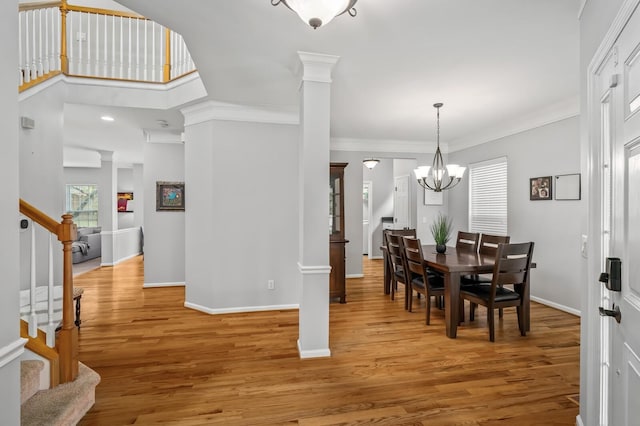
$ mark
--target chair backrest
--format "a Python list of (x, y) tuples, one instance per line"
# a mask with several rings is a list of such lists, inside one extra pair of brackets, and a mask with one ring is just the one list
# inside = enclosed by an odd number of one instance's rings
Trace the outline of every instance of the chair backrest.
[(392, 234), (403, 236), (407, 236), (416, 237), (416, 229), (387, 229), (383, 230), (383, 244), (387, 246), (387, 235)]
[(404, 248), (406, 263), (408, 271), (421, 276), (426, 279), (425, 275), (424, 260), (421, 243), (419, 239), (411, 237), (403, 237)]
[(534, 246), (534, 242), (526, 242), (528, 243), (499, 244), (497, 250), (492, 282), (492, 295), (494, 295), (498, 286), (517, 284), (521, 285), (520, 290), (516, 289), (521, 295), (524, 294), (525, 288), (528, 282), (528, 278)]
[[(387, 245), (389, 258), (394, 271), (398, 271), (401, 267), (405, 272), (405, 279), (406, 277), (406, 268), (404, 254), (404, 247), (401, 235), (391, 233), (387, 233)], [(406, 279), (404, 282), (406, 283)]]
[(478, 251), (478, 245), (480, 237), (480, 233), (474, 233), (459, 231), (457, 236), (456, 249), (461, 250), (466, 250), (474, 252)]
[(510, 242), (510, 236), (501, 236), (486, 234), (483, 233), (481, 236), (480, 241), (478, 252), (483, 255), (488, 255), (494, 257), (496, 256), (498, 245), (502, 243), (506, 244)]

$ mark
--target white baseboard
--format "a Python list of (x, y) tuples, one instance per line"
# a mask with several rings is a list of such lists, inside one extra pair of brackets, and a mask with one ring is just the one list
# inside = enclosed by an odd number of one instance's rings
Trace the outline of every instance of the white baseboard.
[(300, 358), (303, 359), (317, 358), (326, 357), (331, 357), (331, 352), (329, 348), (324, 349), (308, 350), (302, 350), (300, 345), (300, 341), (298, 339), (297, 344)]
[(363, 278), (364, 276), (364, 274), (349, 274), (345, 276), (346, 279), (355, 278)]
[(579, 414), (576, 418), (576, 426), (584, 426), (584, 424), (581, 419), (580, 415)]
[(299, 304), (277, 305), (256, 306), (244, 307), (218, 308), (211, 308), (189, 302), (184, 302), (185, 307), (206, 313), (212, 315), (236, 313), (257, 312), (267, 311), (288, 310), (299, 309)]
[(143, 288), (150, 288), (169, 287), (174, 287), (179, 286), (184, 287), (186, 283), (182, 282), (165, 282), (163, 283), (145, 283), (143, 284)]
[(382, 256), (370, 256), (369, 259), (372, 260), (381, 260), (385, 258)]
[(581, 312), (579, 310), (562, 305), (555, 302), (549, 301), (538, 297), (532, 296), (530, 298), (531, 300), (556, 309), (572, 314), (577, 316), (581, 316)]
[(24, 346), (27, 342), (27, 339), (19, 338), (13, 342), (12, 342), (5, 346), (0, 348), (0, 369), (14, 360), (14, 359), (19, 358), (24, 351)]
[(143, 253), (139, 252), (128, 256), (124, 258), (118, 260), (113, 263), (101, 263), (100, 267), (105, 266), (113, 266), (118, 265), (118, 264), (136, 257), (142, 254)]

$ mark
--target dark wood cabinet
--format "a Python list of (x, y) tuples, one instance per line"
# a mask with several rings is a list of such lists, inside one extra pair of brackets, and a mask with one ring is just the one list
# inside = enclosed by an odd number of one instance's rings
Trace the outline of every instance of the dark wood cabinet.
[(330, 298), (339, 298), (341, 303), (346, 303), (346, 298), (345, 277), (346, 273), (345, 262), (345, 244), (349, 242), (345, 240), (344, 223), (344, 169), (348, 163), (330, 163), (329, 202), (330, 211), (329, 218), (330, 248), (330, 262), (331, 270), (329, 283), (330, 291)]

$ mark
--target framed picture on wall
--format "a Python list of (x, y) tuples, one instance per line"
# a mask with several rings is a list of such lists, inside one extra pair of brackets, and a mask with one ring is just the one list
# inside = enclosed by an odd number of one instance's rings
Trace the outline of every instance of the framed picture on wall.
[(552, 200), (552, 176), (546, 176), (540, 177), (530, 178), (530, 189), (529, 187), (530, 200)]
[(443, 192), (436, 192), (425, 188), (424, 191), (424, 204), (427, 205), (443, 205)]
[(158, 181), (156, 184), (156, 211), (185, 211), (185, 187), (184, 182), (164, 182)]

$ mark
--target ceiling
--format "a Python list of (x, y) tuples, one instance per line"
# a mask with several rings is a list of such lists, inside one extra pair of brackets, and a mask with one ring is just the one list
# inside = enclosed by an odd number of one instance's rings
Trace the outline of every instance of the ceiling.
[[(579, 49), (578, 0), (360, 0), (356, 5), (357, 17), (343, 15), (314, 31), (283, 5), (273, 7), (269, 0), (193, 0), (177, 2), (173, 0), (118, 0), (122, 5), (183, 34), (210, 99), (237, 104), (297, 110), (300, 68), (297, 51), (336, 55), (341, 58), (334, 69), (331, 93), (331, 136), (333, 140), (357, 140), (365, 145), (383, 142), (391, 152), (398, 141), (435, 141), (435, 102), (441, 102), (441, 139), (453, 150), (522, 129), (515, 124), (544, 111), (559, 118), (578, 113)], [(100, 138), (109, 139), (110, 130), (121, 136), (154, 124), (163, 116), (156, 111), (132, 113), (124, 110), (122, 127), (100, 125)], [(81, 131), (67, 126), (87, 127), (85, 123), (65, 123), (65, 138), (69, 137), (67, 144), (83, 146)], [(180, 122), (180, 114), (167, 111), (166, 120)], [(77, 112), (91, 113), (83, 106)]]

